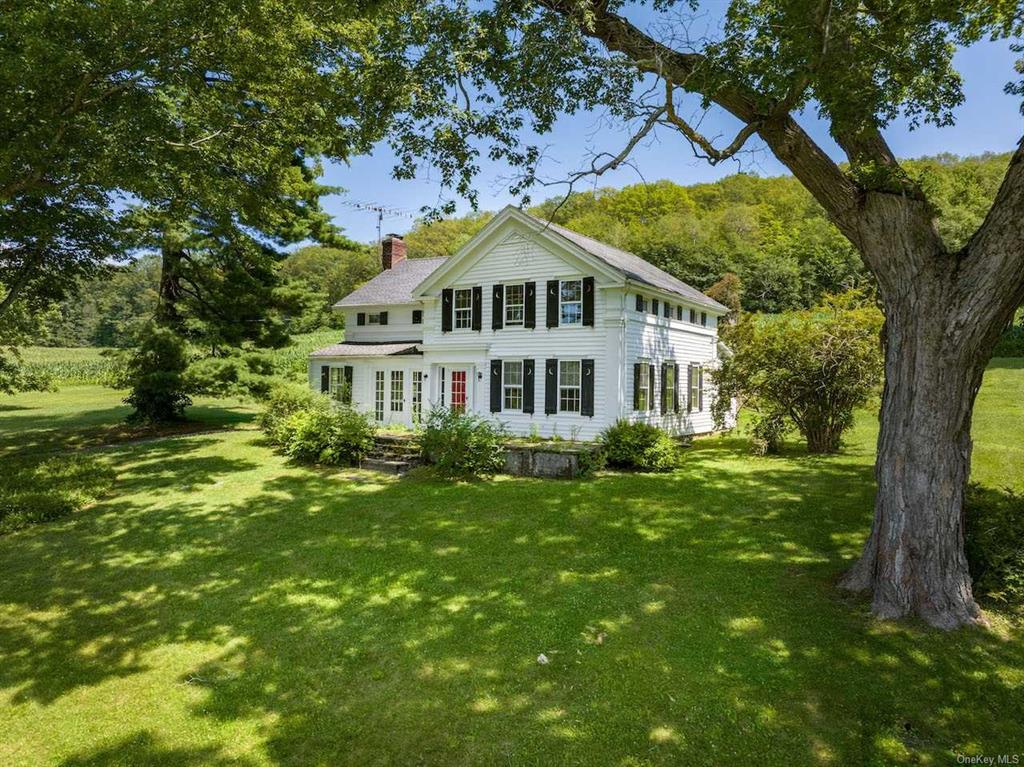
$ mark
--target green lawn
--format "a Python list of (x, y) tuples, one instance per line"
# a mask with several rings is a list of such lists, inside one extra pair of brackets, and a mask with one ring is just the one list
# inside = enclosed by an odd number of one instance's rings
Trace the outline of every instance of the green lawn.
[[(169, 765), (811, 764), (955, 763), (955, 754), (1024, 753), (1024, 630), (995, 613), (993, 630), (941, 634), (912, 623), (882, 625), (869, 619), (865, 602), (839, 595), (832, 582), (855, 555), (870, 523), (873, 419), (865, 413), (842, 456), (752, 459), (739, 438), (700, 440), (674, 475), (606, 475), (588, 482), (511, 479), (460, 485), (291, 466), (260, 444), (258, 432), (240, 429), (107, 447), (97, 452), (119, 472), (112, 498), (69, 518), (0, 539), (0, 764)], [(991, 485), (1024, 488), (1020, 444), (1024, 431), (1024, 370), (1019, 361), (996, 361), (985, 380), (976, 420), (976, 477)], [(117, 395), (91, 389), (0, 400), (0, 434), (13, 447), (13, 431), (89, 429), (118, 416)]]

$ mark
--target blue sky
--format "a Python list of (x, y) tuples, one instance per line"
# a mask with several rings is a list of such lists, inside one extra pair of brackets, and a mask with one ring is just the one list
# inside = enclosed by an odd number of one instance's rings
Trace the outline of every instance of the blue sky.
[[(947, 152), (963, 155), (1012, 150), (1024, 131), (1019, 98), (1003, 93), (1005, 83), (1014, 78), (1013, 65), (1016, 58), (1007, 41), (986, 41), (958, 51), (955, 62), (964, 80), (966, 101), (956, 112), (956, 126), (939, 129), (929, 125), (911, 131), (905, 122), (896, 122), (886, 130), (887, 139), (899, 157), (915, 157)], [(397, 181), (390, 177), (395, 158), (383, 143), (370, 155), (357, 158), (349, 165), (329, 164), (323, 182), (345, 188), (346, 193), (325, 198), (324, 205), (348, 236), (360, 241), (376, 240), (376, 213), (351, 208), (351, 202), (370, 202), (409, 212), (384, 217), (383, 232), (406, 232), (412, 225), (414, 216), (423, 206), (436, 204), (442, 191), (436, 175), (425, 167), (415, 180)], [(666, 179), (685, 184), (714, 180), (739, 170), (763, 175), (778, 175), (787, 172), (768, 152), (751, 143), (752, 150), (739, 160), (714, 167), (695, 157), (682, 137), (666, 129), (633, 152), (634, 169), (628, 167), (601, 177), (598, 185), (617, 187), (639, 182)], [(621, 149), (628, 135), (595, 114), (581, 114), (561, 119), (552, 133), (541, 138), (548, 160), (543, 168), (550, 179), (559, 179), (584, 165), (594, 151)], [(518, 200), (507, 193), (508, 168), (484, 161), (477, 185), (480, 209), (493, 210)], [(813, 114), (805, 114), (799, 119), (819, 143), (838, 159), (843, 157)], [(707, 134), (731, 138), (737, 128), (730, 118), (712, 112), (704, 122)], [(534, 190), (534, 202), (558, 194), (559, 187)], [(469, 205), (462, 203), (459, 212), (469, 211)]]

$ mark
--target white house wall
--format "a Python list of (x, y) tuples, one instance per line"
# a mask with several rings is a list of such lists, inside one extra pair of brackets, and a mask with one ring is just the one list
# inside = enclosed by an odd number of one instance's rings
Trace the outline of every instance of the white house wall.
[[(441, 286), (445, 288), (482, 288), (481, 330), (459, 329), (445, 333), (441, 331), (439, 299), (434, 301), (424, 328), (425, 363), (432, 367), (474, 359), (478, 375), (472, 375), (474, 388), (472, 401), (476, 412), (503, 422), (515, 433), (592, 439), (617, 418), (617, 399), (609, 396), (610, 383), (616, 381), (617, 356), (607, 356), (617, 345), (608, 343), (609, 333), (617, 337), (620, 331), (621, 291), (602, 288), (598, 278), (594, 302), (594, 326), (546, 327), (546, 282), (555, 279), (575, 279), (595, 275), (553, 253), (533, 238), (516, 232), (504, 238), (482, 257)], [(573, 413), (544, 414), (544, 363), (547, 358), (568, 359), (593, 359), (595, 363), (594, 379), (595, 415), (591, 417)], [(535, 359), (534, 414), (504, 411), (491, 414), (489, 408), (489, 366), (492, 359), (513, 360)], [(508, 327), (492, 330), (492, 287), (496, 284), (513, 284), (522, 282), (536, 282), (536, 328)]]
[[(361, 342), (384, 343), (394, 341), (418, 340), (422, 338), (423, 330), (422, 325), (412, 323), (412, 310), (422, 308), (417, 304), (394, 304), (371, 307), (343, 309), (345, 321), (345, 341), (350, 342)], [(388, 312), (388, 325), (358, 325), (357, 316), (361, 312), (367, 314), (384, 312)]]
[[(635, 311), (635, 300), (627, 300), (625, 358), (626, 395), (623, 399), (623, 415), (631, 420), (651, 423), (675, 433), (696, 434), (712, 432), (715, 428), (710, 409), (714, 394), (709, 370), (717, 366), (717, 334), (712, 317), (708, 316), (708, 327), (690, 323), (686, 311), (682, 320)], [(655, 407), (647, 411), (633, 411), (634, 394), (633, 363), (648, 362), (654, 365), (657, 375)], [(661, 363), (674, 363), (679, 365), (680, 412), (662, 415), (660, 411), (661, 391)], [(700, 412), (696, 402), (688, 412), (687, 368), (691, 363), (704, 366), (704, 408)]]

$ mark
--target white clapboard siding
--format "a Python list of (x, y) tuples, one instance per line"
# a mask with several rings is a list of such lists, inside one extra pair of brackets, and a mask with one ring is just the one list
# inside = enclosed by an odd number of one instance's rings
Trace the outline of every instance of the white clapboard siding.
[[(683, 321), (635, 311), (635, 304), (627, 300), (626, 317), (626, 348), (624, 366), (626, 373), (626, 395), (623, 400), (624, 415), (631, 420), (651, 423), (677, 434), (699, 434), (715, 430), (711, 411), (714, 392), (709, 370), (717, 365), (717, 333), (709, 316), (709, 327), (691, 324), (685, 311)], [(639, 412), (633, 410), (634, 392), (633, 365), (638, 362), (649, 362), (654, 365), (658, 376), (656, 390), (655, 407), (649, 411)], [(660, 411), (661, 393), (661, 364), (667, 362), (678, 364), (680, 380), (680, 412), (662, 415)], [(687, 411), (687, 369), (690, 364), (704, 365), (704, 411), (698, 411), (696, 402), (691, 410)]]
[[(516, 434), (557, 435), (566, 438), (593, 439), (609, 423), (615, 420), (618, 409), (617, 400), (608, 398), (608, 377), (616, 377), (615, 360), (608, 358), (608, 334), (620, 331), (607, 325), (609, 294), (614, 292), (612, 314), (617, 318), (621, 292), (599, 287), (595, 291), (594, 326), (546, 327), (547, 280), (581, 278), (595, 275), (583, 272), (534, 240), (514, 235), (503, 240), (452, 281), (441, 286), (453, 288), (482, 287), (481, 331), (462, 329), (441, 333), (440, 300), (432, 306), (424, 328), (425, 364), (440, 365), (455, 358), (446, 354), (446, 348), (459, 349), (469, 344), (482, 345), (477, 369), (483, 376), (474, 376), (473, 409), (481, 415), (500, 421)], [(595, 360), (595, 415), (591, 417), (572, 413), (544, 414), (545, 391), (544, 362), (549, 359)], [(490, 360), (514, 359), (535, 359), (534, 414), (504, 411), (492, 414), (489, 409), (489, 382)], [(494, 284), (536, 282), (536, 328), (508, 327), (492, 330), (492, 291)]]
[[(367, 342), (382, 343), (392, 341), (420, 340), (423, 335), (423, 325), (412, 323), (412, 311), (420, 308), (419, 306), (399, 304), (343, 310), (345, 321), (345, 341), (350, 342)], [(357, 313), (364, 313), (368, 316), (372, 313), (384, 312), (388, 312), (388, 325), (357, 325)]]

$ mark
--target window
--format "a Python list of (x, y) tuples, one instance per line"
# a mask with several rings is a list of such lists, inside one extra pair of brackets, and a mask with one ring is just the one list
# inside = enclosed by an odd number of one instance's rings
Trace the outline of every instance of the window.
[(659, 301), (656, 299), (651, 299), (651, 312), (657, 317), (659, 310)]
[(676, 319), (680, 321), (684, 320), (684, 308), (679, 304), (676, 308)]
[(665, 301), (663, 308), (663, 317), (671, 319), (671, 305)]
[(380, 321), (381, 317), (380, 313), (370, 313), (368, 316), (368, 324), (373, 325), (377, 325), (381, 324)]
[(418, 424), (421, 420), (422, 410), (423, 376), (422, 371), (413, 371), (412, 376), (412, 412), (413, 422)]
[(503, 366), (503, 409), (508, 410), (522, 410), (523, 402), (523, 361), (504, 361)]
[(565, 280), (560, 282), (560, 312), (559, 325), (575, 325), (582, 324), (582, 299), (583, 295), (582, 280)]
[(511, 325), (523, 325), (524, 319), (525, 295), (525, 284), (504, 285), (504, 323), (506, 326)]
[(702, 378), (702, 367), (698, 365), (691, 365), (689, 369), (689, 391), (688, 410), (701, 409), (700, 385)]
[(581, 363), (577, 360), (560, 360), (559, 365), (559, 412), (580, 412), (581, 380)]
[(694, 309), (690, 309), (689, 312), (689, 322), (693, 324), (696, 324), (696, 310)]
[(381, 369), (375, 372), (375, 388), (374, 411), (375, 419), (379, 421), (383, 421), (385, 412), (385, 373)]
[(700, 317), (700, 321), (701, 325), (706, 327), (707, 325), (707, 313), (705, 312), (701, 312)]
[(412, 310), (412, 324), (422, 324), (422, 310)]
[(391, 412), (402, 412), (404, 408), (404, 371), (391, 371), (391, 391), (390, 408)]
[(458, 289), (454, 291), (454, 327), (457, 329), (469, 329), (472, 325), (472, 289)]
[(351, 393), (345, 379), (345, 369), (342, 367), (331, 367), (329, 375), (329, 394), (331, 398), (339, 402), (346, 403), (351, 402)]
[(675, 373), (675, 366), (671, 363), (667, 363), (663, 368), (662, 399), (662, 413), (670, 413), (675, 409), (674, 396), (676, 388)]
[(637, 381), (637, 388), (635, 398), (637, 405), (636, 409), (640, 411), (645, 411), (650, 409), (649, 395), (650, 391), (650, 378), (652, 366), (648, 363), (640, 363)]
[(645, 313), (649, 310), (648, 309), (647, 299), (643, 296), (637, 293), (636, 298), (635, 311)]

